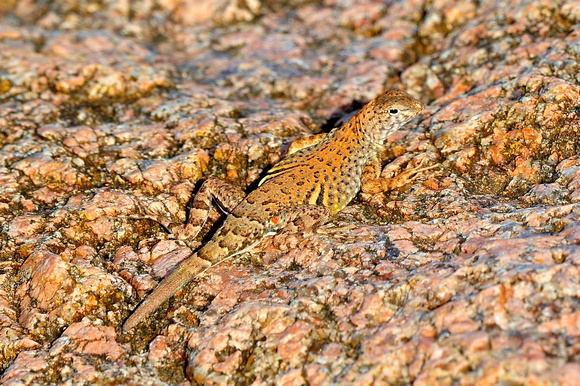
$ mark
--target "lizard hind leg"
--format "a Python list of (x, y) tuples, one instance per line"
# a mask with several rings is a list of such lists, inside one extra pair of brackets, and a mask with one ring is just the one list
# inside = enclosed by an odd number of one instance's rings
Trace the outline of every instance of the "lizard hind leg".
[(213, 208), (217, 206), (220, 210), (226, 214), (230, 213), (246, 196), (245, 192), (240, 188), (214, 176), (210, 176), (201, 186), (188, 207), (188, 216), (185, 225), (185, 229), (191, 238), (195, 238), (199, 233), (206, 223)]
[(329, 221), (332, 215), (331, 211), (328, 207), (316, 205), (301, 204), (285, 210), (279, 215), (270, 220), (271, 223), (275, 221), (279, 224), (277, 233), (273, 240), (274, 244), (280, 247), (288, 245), (293, 246), (300, 240), (293, 240), (293, 236), (299, 234), (306, 235), (312, 233), (315, 229)]
[[(177, 223), (166, 214), (171, 212), (165, 205), (164, 201), (148, 203), (143, 203), (136, 201), (135, 204), (141, 214), (129, 216), (121, 216), (130, 219), (145, 220), (149, 220), (157, 223), (166, 231), (170, 238), (183, 242), (192, 249), (196, 249), (197, 246), (191, 245), (186, 240), (194, 240), (198, 235), (210, 217), (213, 209), (217, 206), (220, 210), (226, 214), (230, 212), (242, 201), (245, 196), (245, 192), (240, 188), (214, 176), (210, 176), (207, 180), (204, 181), (198, 191), (187, 206), (187, 218), (185, 223)], [(149, 242), (157, 238), (153, 238)]]

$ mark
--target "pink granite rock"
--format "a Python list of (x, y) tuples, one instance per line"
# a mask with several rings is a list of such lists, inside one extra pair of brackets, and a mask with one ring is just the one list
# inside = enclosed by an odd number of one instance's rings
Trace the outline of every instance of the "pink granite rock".
[[(118, 2), (8, 1), (0, 4), (0, 256), (0, 366), (3, 384), (183, 384), (317, 384), (572, 384), (579, 374), (580, 222), (580, 77), (579, 1), (341, 1), (179, 0)], [(345, 121), (362, 104), (392, 86), (403, 88), (427, 104), (424, 114), (387, 139), (381, 178), (393, 181), (383, 193), (361, 195), (316, 234), (270, 237), (249, 252), (216, 266), (190, 284), (131, 335), (119, 335), (121, 324), (138, 302), (214, 230), (209, 223), (195, 240), (183, 229), (188, 203), (202, 180), (211, 173), (248, 190), (254, 187), (269, 166), (280, 160), (291, 142)], [(220, 222), (219, 210), (209, 220)]]

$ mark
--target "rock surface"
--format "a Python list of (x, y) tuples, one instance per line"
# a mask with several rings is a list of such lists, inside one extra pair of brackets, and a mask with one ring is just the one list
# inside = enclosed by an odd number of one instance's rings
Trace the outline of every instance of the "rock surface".
[[(118, 1), (10, 0), (0, 3), (0, 367), (2, 384), (88, 383), (95, 384), (328, 384), (573, 384), (580, 376), (580, 77), (580, 1), (396, 1), (128, 0)], [(170, 225), (185, 221), (185, 207), (200, 180), (211, 173), (250, 190), (268, 167), (278, 161), (291, 141), (338, 125), (362, 104), (390, 86), (402, 87), (428, 105), (424, 115), (387, 140), (383, 177), (393, 179), (392, 191), (360, 196), (335, 219), (312, 236), (264, 242), (251, 252), (213, 269), (190, 285), (135, 334), (123, 335), (119, 327), (141, 298), (201, 241), (176, 242), (158, 223), (140, 217), (151, 212)], [(437, 165), (409, 184), (404, 175), (416, 165)]]

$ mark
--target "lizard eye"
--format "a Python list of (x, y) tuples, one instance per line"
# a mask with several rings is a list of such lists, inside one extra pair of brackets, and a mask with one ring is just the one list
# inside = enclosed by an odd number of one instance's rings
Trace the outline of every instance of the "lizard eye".
[(389, 113), (392, 115), (396, 115), (399, 111), (398, 109), (394, 108), (393, 108), (389, 110)]

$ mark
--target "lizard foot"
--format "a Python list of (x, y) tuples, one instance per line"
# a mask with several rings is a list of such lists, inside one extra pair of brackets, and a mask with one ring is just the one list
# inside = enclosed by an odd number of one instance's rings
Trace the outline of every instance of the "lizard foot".
[[(405, 155), (398, 158), (385, 167), (381, 174), (381, 178), (369, 180), (360, 188), (364, 194), (375, 194), (389, 192), (402, 187), (416, 180), (423, 172), (434, 169), (441, 165), (438, 163), (428, 166), (424, 166), (432, 160), (427, 156), (415, 158), (409, 161), (410, 155)], [(407, 164), (407, 168), (401, 172), (405, 164)]]

